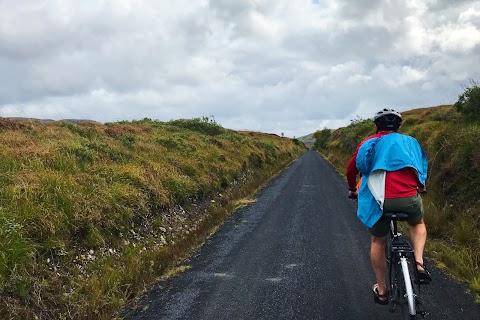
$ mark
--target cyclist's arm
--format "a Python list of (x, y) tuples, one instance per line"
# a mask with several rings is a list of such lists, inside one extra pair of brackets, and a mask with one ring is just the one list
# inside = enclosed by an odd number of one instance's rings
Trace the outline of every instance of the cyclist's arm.
[(356, 189), (357, 183), (357, 177), (360, 172), (359, 171), (356, 165), (356, 160), (358, 153), (359, 150), (363, 143), (368, 140), (374, 138), (379, 137), (382, 135), (380, 134), (376, 134), (368, 137), (363, 140), (356, 148), (347, 165), (346, 171), (346, 175), (349, 188), (349, 197), (352, 198), (356, 197), (358, 194), (358, 190)]
[(422, 185), (418, 187), (418, 192), (421, 194), (425, 194), (427, 193), (427, 189), (425, 185)]
[(350, 190), (352, 190), (356, 189), (357, 180), (357, 176), (359, 173), (359, 171), (356, 166), (356, 159), (358, 152), (358, 148), (357, 148), (350, 159), (347, 166), (346, 170), (346, 174), (348, 185)]
[(368, 140), (379, 136), (378, 134), (367, 137), (363, 140), (356, 148), (347, 165), (346, 171), (346, 175), (348, 184), (350, 190), (356, 190), (357, 181), (357, 177), (359, 173), (359, 171), (356, 165), (356, 160), (358, 153), (359, 150), (363, 143)]
[(348, 197), (351, 199), (357, 199), (358, 195), (358, 190), (356, 190), (356, 186), (357, 184), (356, 180), (359, 173), (359, 171), (356, 166), (356, 159), (358, 151), (358, 147), (357, 149), (352, 156), (348, 163), (346, 172), (347, 180), (349, 187), (349, 193)]

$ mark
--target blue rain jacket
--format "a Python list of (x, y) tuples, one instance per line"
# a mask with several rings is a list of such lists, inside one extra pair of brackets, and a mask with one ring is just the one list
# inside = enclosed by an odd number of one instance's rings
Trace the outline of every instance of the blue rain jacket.
[(370, 228), (379, 220), (383, 213), (382, 208), (373, 195), (368, 186), (368, 178), (371, 173), (377, 170), (396, 171), (406, 167), (413, 167), (417, 172), (420, 183), (424, 185), (427, 177), (428, 163), (427, 155), (421, 147), (415, 138), (397, 133), (392, 133), (378, 138), (373, 138), (365, 141), (359, 149), (356, 159), (356, 165), (362, 176), (362, 180), (358, 195), (358, 205), (357, 214), (359, 218), (364, 224)]

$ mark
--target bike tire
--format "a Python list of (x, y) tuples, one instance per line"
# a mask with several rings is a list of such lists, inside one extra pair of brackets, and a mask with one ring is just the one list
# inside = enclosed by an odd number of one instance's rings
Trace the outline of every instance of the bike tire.
[(398, 297), (403, 319), (408, 320), (416, 319), (416, 307), (415, 294), (413, 290), (413, 285), (411, 273), (409, 269), (408, 263), (406, 259), (403, 259), (399, 265), (398, 272), (398, 285), (399, 295)]

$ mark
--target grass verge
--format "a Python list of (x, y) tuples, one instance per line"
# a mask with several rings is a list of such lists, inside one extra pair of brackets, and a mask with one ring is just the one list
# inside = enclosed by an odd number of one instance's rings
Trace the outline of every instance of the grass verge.
[(110, 319), (121, 307), (136, 297), (170, 269), (200, 241), (211, 233), (236, 206), (235, 200), (247, 198), (251, 192), (303, 152), (306, 148), (297, 141), (272, 135), (252, 132), (237, 132), (225, 129), (209, 119), (182, 120), (165, 123), (148, 119), (110, 124), (0, 120), (0, 314), (6, 319)]

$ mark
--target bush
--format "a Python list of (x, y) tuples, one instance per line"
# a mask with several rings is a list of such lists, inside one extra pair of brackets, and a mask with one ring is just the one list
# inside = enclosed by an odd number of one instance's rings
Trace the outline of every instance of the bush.
[(208, 135), (213, 136), (219, 135), (225, 133), (225, 129), (214, 120), (207, 117), (200, 118), (194, 118), (190, 120), (186, 119), (173, 120), (168, 122), (170, 124), (174, 126), (180, 127), (191, 130), (203, 133)]
[(254, 144), (264, 150), (266, 163), (270, 165), (275, 163), (278, 158), (278, 151), (274, 144), (269, 141), (258, 141)]
[(64, 122), (62, 125), (73, 133), (87, 139), (92, 139), (99, 135), (98, 134), (95, 130), (95, 129), (86, 125), (80, 125), (73, 123), (68, 122)]
[(348, 153), (352, 153), (356, 148), (360, 142), (368, 136), (375, 133), (375, 129), (373, 121), (369, 119), (364, 119), (359, 118), (352, 120), (350, 125), (342, 129), (342, 146), (344, 151)]
[(292, 140), (297, 146), (301, 146), (304, 147), (305, 145), (303, 142), (295, 138), (292, 139)]
[(332, 130), (325, 128), (324, 129), (317, 131), (314, 133), (314, 137), (316, 140), (314, 144), (315, 148), (318, 149), (325, 149), (327, 146), (328, 141), (329, 141), (331, 136)]
[(480, 88), (475, 81), (471, 81), (471, 87), (465, 89), (464, 93), (460, 95), (458, 101), (454, 105), (455, 109), (460, 113), (467, 119), (475, 121), (480, 121)]

